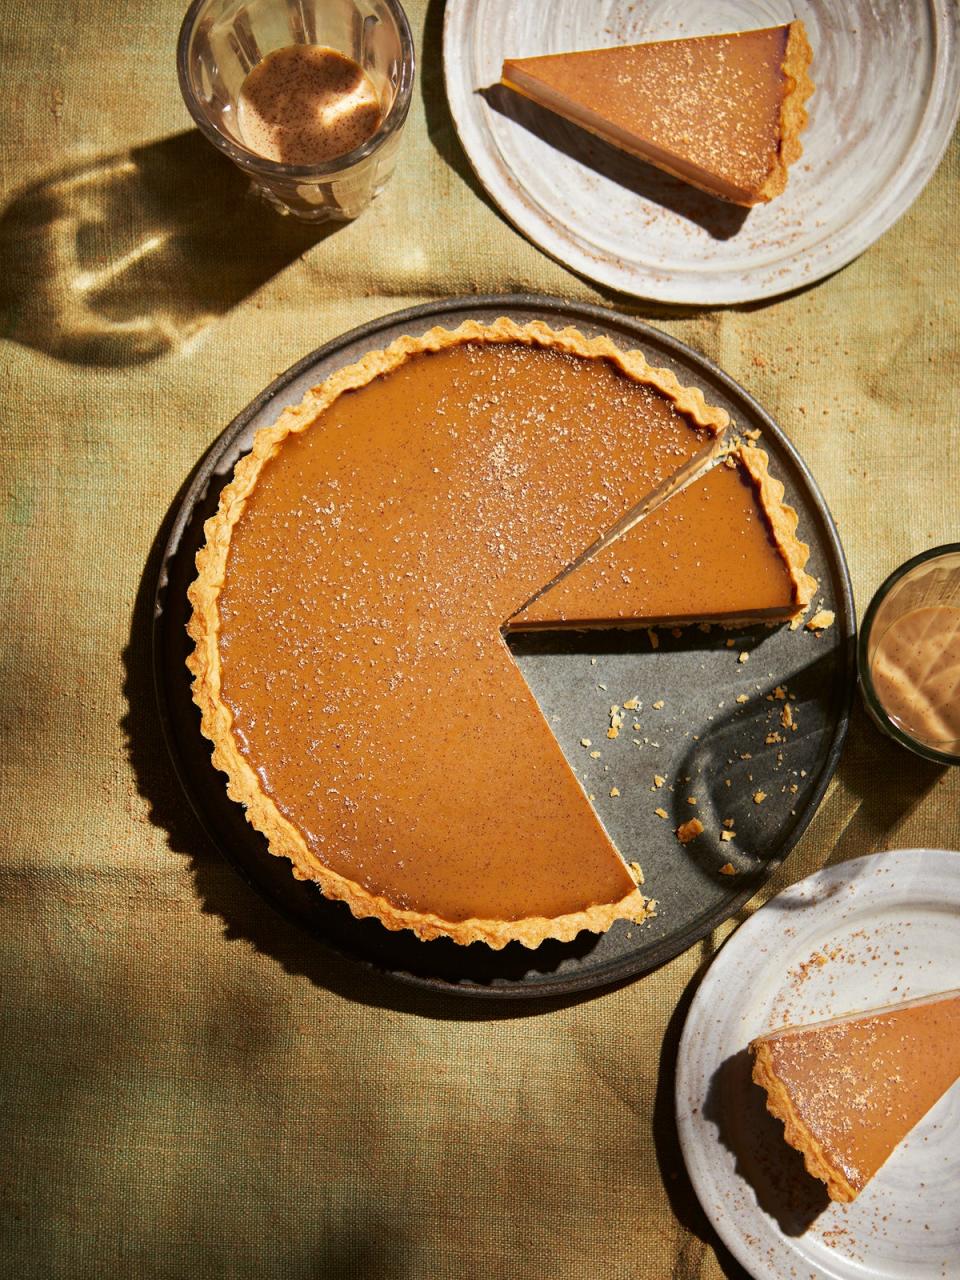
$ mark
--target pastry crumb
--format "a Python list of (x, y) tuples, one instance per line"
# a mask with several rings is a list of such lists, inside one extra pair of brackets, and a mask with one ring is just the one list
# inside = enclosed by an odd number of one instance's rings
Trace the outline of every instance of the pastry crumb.
[(736, 832), (731, 829), (721, 831), (721, 841), (727, 842), (736, 839)]
[(753, 800), (755, 804), (761, 804), (767, 797), (767, 793), (761, 790), (757, 790), (753, 795)]
[(748, 651), (741, 651), (738, 656), (738, 661), (740, 664), (744, 664), (748, 661), (750, 656)]
[(720, 875), (721, 874), (729, 876), (737, 874), (736, 870), (732, 863), (728, 862), (719, 868)]
[(652, 649), (656, 650), (659, 646), (659, 638), (656, 632), (652, 629), (648, 629), (647, 633), (649, 640)]
[(624, 701), (623, 706), (624, 710), (636, 711), (639, 706), (639, 700), (635, 697), (633, 697)]
[(611, 726), (607, 731), (607, 739), (616, 739), (619, 735), (619, 727)]
[(657, 807), (654, 811), (656, 815), (662, 819), (667, 819), (668, 815), (667, 811), (661, 807)]
[(580, 739), (580, 745), (586, 748), (592, 746), (592, 741), (590, 738), (584, 737)]
[(806, 622), (805, 627), (808, 631), (818, 631), (825, 630), (832, 626), (835, 620), (835, 611), (822, 609), (817, 612)]
[(666, 780), (663, 776), (656, 774), (654, 776), (652, 789), (660, 789), (664, 784)]
[(638, 886), (644, 884), (645, 882), (644, 874), (639, 863), (635, 861), (631, 861), (628, 865), (633, 875), (635, 882)]
[(615, 786), (610, 788), (609, 794), (611, 798), (615, 798), (619, 797), (621, 793), (619, 789)]
[(645, 899), (641, 913), (633, 918), (633, 923), (638, 924), (644, 923), (644, 921), (657, 915), (657, 901), (654, 899)]
[(745, 692), (737, 696), (736, 701), (739, 704), (746, 704), (749, 700), (749, 696)]
[(653, 709), (659, 710), (664, 708), (665, 703), (663, 699), (660, 699), (652, 703)]
[(601, 759), (601, 752), (598, 750), (594, 750), (589, 753), (590, 754), (590, 758), (595, 759)]
[(676, 830), (676, 834), (678, 841), (682, 844), (686, 844), (697, 838), (704, 830), (703, 824), (698, 818), (693, 818), (684, 823), (680, 824)]

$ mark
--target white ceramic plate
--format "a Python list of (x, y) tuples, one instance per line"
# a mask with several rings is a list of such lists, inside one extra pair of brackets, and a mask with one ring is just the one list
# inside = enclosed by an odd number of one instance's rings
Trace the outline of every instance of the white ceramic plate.
[(960, 1274), (960, 1083), (950, 1090), (907, 1137), (851, 1206), (831, 1203), (819, 1183), (804, 1172), (801, 1157), (783, 1142), (782, 1126), (766, 1113), (764, 1093), (751, 1082), (748, 1044), (753, 1037), (788, 1021), (808, 1021), (960, 986), (960, 852), (905, 850), (855, 859), (821, 871), (777, 896), (748, 920), (722, 948), (693, 1000), (680, 1044), (676, 1085), (678, 1128), (685, 1161), (701, 1204), (727, 1246), (755, 1277), (811, 1276), (842, 1280), (926, 1280)]
[[(960, 12), (953, 0), (684, 0), (475, 0), (447, 0), (443, 51), (447, 93), (461, 143), (486, 190), (520, 231), (567, 267), (614, 289), (662, 301), (714, 305), (771, 297), (822, 278), (855, 258), (904, 213), (936, 169), (960, 110)], [(814, 52), (812, 97), (803, 159), (793, 167), (786, 194), (749, 212), (713, 199), (605, 144), (498, 85), (503, 59), (779, 24), (796, 17), (804, 20)]]

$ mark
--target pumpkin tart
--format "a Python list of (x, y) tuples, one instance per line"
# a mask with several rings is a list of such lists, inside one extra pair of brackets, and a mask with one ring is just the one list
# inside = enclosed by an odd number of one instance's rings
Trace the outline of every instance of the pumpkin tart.
[(716, 196), (746, 207), (771, 200), (786, 188), (789, 166), (802, 155), (800, 136), (808, 121), (804, 104), (814, 89), (808, 73), (812, 55), (802, 22), (796, 21), (786, 25), (750, 31), (505, 60), (501, 79), (506, 86), (610, 143)]
[[(360, 917), (375, 916), (389, 928), (499, 947), (514, 939), (531, 946), (646, 915), (651, 909), (562, 754), (503, 638), (504, 626), (533, 598), (643, 513), (683, 497), (682, 486), (720, 456), (728, 415), (635, 352), (623, 352), (608, 340), (505, 319), (406, 337), (336, 373), (257, 435), (209, 522), (191, 590), (194, 692), (216, 766), (227, 774), (227, 788), (278, 856)], [(619, 609), (612, 599), (594, 607), (614, 619)]]
[(604, 340), (504, 320), (402, 339), (339, 372), (258, 435), (208, 524), (191, 593), (194, 693), (229, 790), (278, 855), (360, 916), (375, 915), (388, 927), (500, 946), (513, 938), (532, 945), (643, 914), (646, 903), (560, 751), (500, 633), (504, 621), (628, 511), (666, 492), (718, 452), (727, 418), (667, 373)]
[(788, 1027), (757, 1038), (750, 1047), (754, 1057), (753, 1079), (767, 1091), (767, 1109), (785, 1124), (785, 1140), (803, 1154), (808, 1173), (824, 1181), (833, 1201), (852, 1202), (903, 1139), (960, 1076), (960, 989), (799, 1027)]
[(769, 473), (767, 455), (757, 448), (741, 444), (711, 470), (644, 517), (598, 553), (586, 559), (507, 622), (510, 631), (562, 627), (614, 627), (735, 621), (739, 623), (795, 619), (807, 608), (817, 583), (804, 569), (810, 549), (796, 537), (797, 513), (783, 502), (784, 486)]

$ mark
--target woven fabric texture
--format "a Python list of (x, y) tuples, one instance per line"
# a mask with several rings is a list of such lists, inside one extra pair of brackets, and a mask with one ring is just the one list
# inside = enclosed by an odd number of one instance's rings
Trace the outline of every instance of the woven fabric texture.
[[(2, 364), (2, 780), (0, 866), (0, 1274), (40, 1280), (110, 1276), (505, 1280), (739, 1276), (694, 1198), (676, 1142), (671, 1090), (680, 1029), (701, 969), (736, 921), (651, 975), (600, 997), (525, 1011), (466, 1007), (382, 983), (278, 920), (210, 847), (182, 797), (163, 748), (153, 697), (149, 636), (159, 531), (183, 481), (213, 438), (280, 371), (338, 333), (404, 306), (464, 293), (534, 291), (603, 303), (649, 320), (703, 352), (747, 388), (788, 431), (821, 484), (844, 539), (860, 611), (888, 570), (923, 547), (957, 538), (960, 473), (957, 145), (908, 214), (872, 248), (829, 280), (773, 303), (707, 311), (663, 307), (599, 292), (545, 256), (502, 219), (475, 181), (455, 135), (442, 86), (442, 4), (410, 2), (420, 67), (397, 173), (380, 199), (355, 223), (323, 232), (280, 219), (246, 195), (244, 180), (192, 130), (177, 87), (174, 50), (182, 10), (168, 0), (79, 7), (38, 0), (9, 7), (0, 39), (8, 122), (0, 138), (0, 360)], [(960, 846), (960, 773), (921, 763), (881, 738), (858, 708), (836, 778), (801, 843), (748, 911), (819, 866), (887, 847)]]

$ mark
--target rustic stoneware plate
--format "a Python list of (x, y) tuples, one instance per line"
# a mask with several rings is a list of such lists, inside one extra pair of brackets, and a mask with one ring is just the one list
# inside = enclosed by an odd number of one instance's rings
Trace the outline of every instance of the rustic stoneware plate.
[[(960, 107), (960, 10), (952, 0), (692, 0), (679, 6), (674, 0), (554, 0), (522, 4), (510, 0), (447, 0), (443, 51), (447, 92), (460, 140), (483, 186), (515, 226), (544, 251), (583, 276), (616, 290), (673, 303), (717, 305), (767, 298), (809, 284), (841, 268), (876, 240), (905, 212), (934, 172), (951, 135)], [(502, 59), (776, 25), (796, 17), (804, 20), (814, 53), (812, 75), (816, 84), (802, 158), (794, 167), (784, 196), (748, 211), (703, 194), (608, 145), (499, 85)]]
[(766, 1113), (763, 1091), (752, 1083), (748, 1044), (753, 1037), (786, 1022), (806, 1022), (956, 987), (960, 976), (960, 852), (914, 849), (871, 855), (824, 869), (778, 895), (733, 934), (712, 964), (691, 1005), (680, 1044), (676, 1086), (677, 1123), (684, 1157), (702, 1206), (733, 1255), (756, 1277), (810, 1276), (841, 1280), (928, 1280), (957, 1274), (960, 1240), (957, 1188), (960, 1183), (960, 1084), (954, 1086), (914, 1129), (851, 1205), (831, 1203), (821, 1183), (806, 1174), (800, 1156), (783, 1142), (783, 1126)]
[[(638, 321), (595, 307), (535, 295), (454, 298), (391, 314), (340, 337), (290, 368), (229, 425), (199, 464), (175, 511), (158, 582), (153, 651), (161, 720), (183, 786), (210, 835), (261, 894), (323, 942), (403, 981), (475, 997), (550, 997), (609, 985), (659, 965), (696, 941), (738, 909), (789, 852), (811, 819), (837, 764), (855, 684), (853, 601), (841, 544), (817, 485), (779, 427), (735, 382), (684, 344)], [(800, 533), (811, 546), (810, 570), (821, 583), (816, 602), (837, 613), (834, 626), (820, 633), (763, 627), (662, 632), (655, 650), (645, 631), (530, 635), (510, 642), (512, 651), (573, 768), (582, 779), (610, 835), (626, 858), (642, 863), (647, 894), (660, 902), (659, 915), (639, 927), (622, 920), (601, 937), (583, 932), (572, 943), (547, 942), (532, 951), (515, 942), (497, 953), (479, 943), (463, 948), (447, 940), (420, 942), (408, 930), (392, 934), (375, 920), (356, 921), (343, 903), (326, 900), (314, 885), (293, 879), (287, 861), (270, 856), (264, 840), (227, 796), (224, 777), (213, 768), (188, 684), (187, 593), (204, 527), (239, 456), (250, 448), (255, 432), (335, 370), (407, 333), (502, 315), (605, 335), (624, 348), (640, 348), (650, 363), (671, 368), (685, 385), (700, 386), (709, 402), (726, 408), (740, 431), (755, 431), (800, 518)], [(643, 704), (619, 739), (607, 741), (610, 705), (636, 698)], [(679, 847), (673, 829), (696, 812), (709, 829), (694, 845)], [(788, 690), (796, 730), (783, 730), (777, 689)], [(734, 818), (737, 840), (720, 841), (723, 818)], [(585, 735), (605, 746), (597, 760), (580, 744)], [(759, 788), (768, 794), (760, 805), (751, 798)], [(728, 860), (738, 874), (719, 874)], [(653, 787), (657, 773), (667, 779), (660, 790)]]

